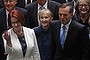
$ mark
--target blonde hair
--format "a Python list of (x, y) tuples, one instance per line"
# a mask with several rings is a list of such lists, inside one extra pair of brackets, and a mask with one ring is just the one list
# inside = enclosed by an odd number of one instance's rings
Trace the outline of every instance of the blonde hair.
[(42, 9), (44, 10), (40, 10), (39, 15), (40, 18), (40, 14), (43, 12), (46, 12), (50, 14), (51, 17), (53, 17), (52, 12), (48, 9)]

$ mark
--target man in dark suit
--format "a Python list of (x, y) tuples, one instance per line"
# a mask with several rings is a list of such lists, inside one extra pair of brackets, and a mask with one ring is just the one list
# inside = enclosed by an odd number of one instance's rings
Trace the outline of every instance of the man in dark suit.
[(0, 11), (0, 60), (5, 60), (6, 56), (5, 57), (4, 52), (5, 54), (4, 49), (2, 37), (2, 33), (6, 30), (7, 30), (9, 25), (8, 24), (8, 18), (7, 17), (9, 12), (13, 10), (14, 9), (16, 9), (20, 11), (24, 14), (25, 18), (28, 18), (27, 14), (28, 16), (27, 12), (28, 14), (28, 11), (19, 7), (17, 7), (15, 6), (17, 2), (17, 0), (11, 0), (13, 1), (9, 0), (4, 0), (4, 6), (6, 7), (1, 8)]
[(57, 12), (60, 5), (61, 4), (53, 1), (45, 0), (38, 0), (34, 2), (33, 3), (26, 6), (25, 8), (28, 10), (29, 14), (29, 19), (30, 20), (26, 21), (26, 26), (30, 28), (31, 28), (35, 27), (39, 25), (38, 13), (39, 13), (41, 7), (45, 8), (43, 9), (48, 9), (52, 12), (53, 16), (53, 19), (56, 19), (54, 20), (58, 19), (58, 12)]
[[(88, 59), (87, 55), (88, 57), (89, 47), (90, 47), (89, 44), (89, 40), (88, 31), (86, 27), (86, 26), (83, 25), (73, 20), (72, 19), (73, 14), (73, 10), (70, 5), (66, 4), (63, 4), (59, 9), (59, 19), (60, 17), (59, 21), (53, 22), (52, 23), (52, 29), (51, 27), (52, 31), (52, 37), (53, 43), (52, 44), (54, 48), (53, 50), (55, 54), (54, 53), (54, 58), (52, 59), (57, 60), (88, 60), (87, 57)], [(63, 39), (62, 37), (63, 35)]]

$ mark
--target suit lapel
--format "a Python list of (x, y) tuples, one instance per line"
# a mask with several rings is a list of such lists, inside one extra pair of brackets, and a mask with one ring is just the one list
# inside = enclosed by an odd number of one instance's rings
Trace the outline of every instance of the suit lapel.
[(54, 9), (50, 1), (48, 1), (47, 6), (47, 7), (51, 12), (55, 11), (52, 9)]
[(38, 2), (35, 2), (35, 4), (32, 10), (32, 11), (34, 15), (32, 16), (36, 16), (34, 18), (36, 24), (38, 24)]
[(55, 27), (56, 29), (54, 30), (58, 32), (53, 33), (56, 34), (55, 37), (56, 42), (59, 49), (62, 50), (60, 37), (60, 33), (61, 23), (60, 25), (59, 21)]
[(73, 28), (74, 26), (74, 22), (72, 21), (69, 27), (69, 28), (66, 38), (64, 46), (64, 48), (70, 46), (71, 43), (69, 42), (72, 42), (75, 32), (75, 29), (77, 28)]
[(2, 22), (6, 23), (4, 24), (3, 24), (5, 28), (6, 31), (7, 27), (7, 17), (6, 13), (5, 8), (4, 7), (3, 12), (5, 12), (5, 13), (1, 13), (4, 15), (1, 16), (5, 18), (1, 19), (4, 20)]

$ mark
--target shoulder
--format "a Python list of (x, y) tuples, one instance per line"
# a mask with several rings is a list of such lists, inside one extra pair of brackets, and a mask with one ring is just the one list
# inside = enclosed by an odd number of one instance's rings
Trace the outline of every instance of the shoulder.
[(57, 25), (57, 23), (61, 22), (58, 20), (53, 20), (51, 23), (51, 25)]
[(87, 29), (87, 27), (85, 25), (81, 24), (80, 23), (76, 21), (72, 21), (71, 25), (73, 25), (73, 29), (74, 28), (80, 31), (86, 31)]
[(39, 29), (39, 27), (34, 27), (33, 30), (35, 30), (35, 31)]
[(23, 30), (26, 32), (30, 33), (34, 33), (34, 30), (30, 28), (24, 27), (23, 26)]
[(35, 27), (32, 29), (36, 32), (34, 33), (39, 33), (41, 30), (42, 29), (38, 26), (39, 27)]
[(77, 27), (81, 28), (86, 27), (85, 25), (81, 24), (78, 22), (77, 21), (73, 21), (72, 24), (73, 24)]
[(32, 3), (31, 3), (24, 7), (27, 8), (25, 9), (31, 8), (35, 6), (37, 6), (37, 1), (36, 1)]
[(15, 8), (22, 12), (27, 12), (27, 10), (23, 8), (19, 7), (17, 7)]
[(61, 4), (55, 1), (49, 1), (50, 5), (56, 5), (60, 6)]
[(3, 13), (5, 10), (5, 8), (1, 8), (0, 11), (0, 13)]

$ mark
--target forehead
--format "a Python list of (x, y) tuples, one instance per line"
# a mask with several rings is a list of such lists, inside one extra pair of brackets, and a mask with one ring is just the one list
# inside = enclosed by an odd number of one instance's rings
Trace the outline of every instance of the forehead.
[(48, 11), (43, 11), (45, 12), (41, 12), (40, 15), (41, 17), (43, 15), (50, 16), (50, 12)]
[(66, 12), (64, 13), (69, 13), (70, 9), (70, 8), (71, 7), (67, 6), (63, 8), (59, 8), (59, 13)]
[(12, 16), (11, 21), (14, 22), (19, 21), (17, 18), (13, 17)]
[(89, 4), (85, 1), (87, 0), (79, 0), (79, 4)]

